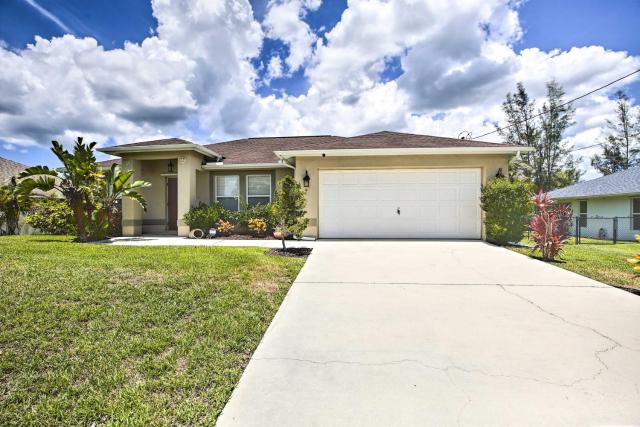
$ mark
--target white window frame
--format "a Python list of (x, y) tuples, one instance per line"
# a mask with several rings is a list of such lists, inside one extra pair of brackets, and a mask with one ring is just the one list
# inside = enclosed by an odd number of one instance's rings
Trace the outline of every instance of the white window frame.
[[(588, 210), (589, 212), (588, 204), (588, 200), (586, 199), (582, 199), (578, 201), (579, 224), (580, 228), (587, 228), (588, 226)], [(581, 208), (582, 202), (585, 202), (586, 210), (587, 211), (583, 213)]]
[(635, 197), (631, 198), (631, 229), (635, 231), (640, 229), (640, 228), (635, 228), (635, 222), (636, 216), (640, 216), (640, 211), (636, 212), (635, 210), (634, 212), (634, 203), (637, 199), (638, 200), (640, 201), (640, 197)]
[(265, 176), (269, 178), (269, 194), (267, 195), (253, 195), (250, 197), (269, 197), (269, 203), (273, 202), (272, 201), (272, 178), (271, 174), (254, 174), (250, 175), (246, 175), (245, 190), (245, 200), (248, 206), (249, 204), (249, 181), (250, 177), (265, 177)]
[(238, 175), (216, 175), (215, 177), (214, 188), (215, 198), (216, 204), (218, 201), (218, 188), (217, 181), (218, 183), (218, 178), (223, 177), (236, 177), (238, 182), (237, 189), (236, 199), (237, 203), (237, 207), (236, 211), (240, 211), (240, 176)]

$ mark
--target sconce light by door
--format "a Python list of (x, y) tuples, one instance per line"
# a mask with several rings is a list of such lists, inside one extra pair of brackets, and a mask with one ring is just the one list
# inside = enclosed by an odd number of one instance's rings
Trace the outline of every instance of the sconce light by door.
[(175, 161), (170, 159), (167, 165), (167, 172), (173, 174), (171, 173), (176, 173), (176, 168)]
[(307, 171), (305, 171), (305, 176), (303, 178), (303, 184), (305, 188), (308, 188), (310, 183), (310, 178)]

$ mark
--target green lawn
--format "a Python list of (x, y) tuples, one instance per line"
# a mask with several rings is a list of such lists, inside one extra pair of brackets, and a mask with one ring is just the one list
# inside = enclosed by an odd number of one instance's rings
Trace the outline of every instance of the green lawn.
[(210, 425), (215, 421), (293, 280), (304, 263), (304, 259), (267, 256), (262, 248), (170, 247), (123, 247), (71, 243), (69, 238), (45, 236), (0, 237), (0, 425)]
[[(640, 253), (640, 243), (632, 242), (619, 242), (615, 245), (608, 241), (602, 241), (593, 239), (583, 238), (581, 245), (575, 245), (572, 240), (566, 245), (559, 262), (554, 265), (614, 286), (630, 288), (640, 290), (640, 276), (636, 275), (625, 260)], [(531, 250), (527, 248), (509, 247), (510, 249), (523, 254), (531, 255)], [(524, 244), (530, 244), (524, 240)]]

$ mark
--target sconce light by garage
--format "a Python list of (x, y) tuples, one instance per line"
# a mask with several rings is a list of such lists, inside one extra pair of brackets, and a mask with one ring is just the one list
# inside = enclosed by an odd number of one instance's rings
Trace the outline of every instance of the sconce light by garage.
[(307, 171), (305, 171), (305, 176), (303, 178), (303, 184), (305, 188), (308, 188), (310, 183), (310, 178)]

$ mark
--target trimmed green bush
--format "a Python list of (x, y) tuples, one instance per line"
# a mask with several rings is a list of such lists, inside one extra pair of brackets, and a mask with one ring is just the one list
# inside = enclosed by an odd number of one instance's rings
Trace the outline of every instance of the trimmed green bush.
[(518, 242), (523, 238), (527, 225), (527, 221), (533, 210), (531, 195), (532, 187), (530, 183), (518, 180), (512, 182), (505, 178), (497, 178), (487, 183), (482, 189), (481, 200), (481, 206), (485, 213), (486, 240), (502, 245), (512, 242)]
[(25, 217), (25, 222), (35, 228), (41, 231), (45, 234), (59, 235), (70, 234), (74, 234), (75, 232), (73, 213), (66, 200), (62, 199), (42, 198), (44, 199), (34, 199)]
[(226, 214), (227, 212), (221, 204), (217, 203), (210, 204), (201, 204), (197, 207), (193, 207), (184, 215), (183, 220), (191, 229), (200, 229), (206, 232), (211, 228), (215, 228), (216, 224), (219, 219), (227, 219)]

